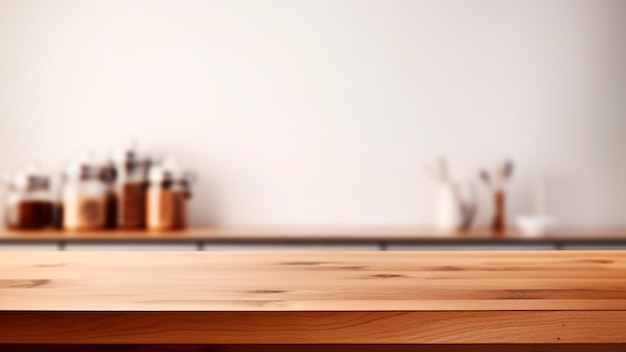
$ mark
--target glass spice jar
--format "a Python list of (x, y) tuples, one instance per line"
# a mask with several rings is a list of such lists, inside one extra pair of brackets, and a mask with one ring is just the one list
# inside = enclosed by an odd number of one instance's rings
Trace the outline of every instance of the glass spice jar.
[(115, 166), (116, 177), (114, 189), (117, 202), (117, 215), (116, 220), (118, 228), (133, 229), (145, 228), (145, 206), (146, 188), (147, 184), (146, 180), (147, 174), (151, 161), (148, 157), (139, 153), (135, 147), (135, 143), (131, 142), (128, 146), (117, 151), (114, 155), (113, 159)]
[(54, 209), (53, 195), (50, 186), (50, 176), (37, 171), (33, 168), (16, 174), (5, 179), (5, 184), (7, 187), (7, 192), (5, 202), (5, 224), (8, 229), (17, 230), (28, 230), (49, 228), (53, 225)]
[(100, 180), (104, 183), (106, 190), (106, 213), (105, 228), (109, 229), (113, 229), (117, 227), (117, 198), (115, 192), (116, 169), (114, 164), (111, 160), (107, 160), (102, 167), (100, 171)]
[(107, 184), (102, 180), (103, 170), (103, 165), (91, 156), (86, 156), (81, 159), (68, 165), (64, 173), (64, 182), (61, 193), (62, 213), (62, 220), (63, 228), (71, 230), (93, 230), (106, 228), (107, 220)]
[(184, 229), (187, 225), (187, 204), (188, 200), (191, 196), (190, 185), (194, 182), (196, 178), (194, 174), (181, 172), (173, 162), (168, 162), (151, 167), (149, 174), (149, 184), (146, 196), (146, 224), (148, 229), (153, 230), (167, 230)]

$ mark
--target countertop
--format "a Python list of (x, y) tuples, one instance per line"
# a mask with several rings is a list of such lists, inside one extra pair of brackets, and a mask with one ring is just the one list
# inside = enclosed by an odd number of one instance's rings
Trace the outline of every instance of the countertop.
[(532, 344), (626, 344), (626, 251), (485, 251), (437, 252), (128, 252), (122, 253), (86, 252), (0, 252), (0, 343), (183, 343), (216, 344), (249, 343), (257, 344), (288, 343), (325, 344), (362, 343), (385, 344)]

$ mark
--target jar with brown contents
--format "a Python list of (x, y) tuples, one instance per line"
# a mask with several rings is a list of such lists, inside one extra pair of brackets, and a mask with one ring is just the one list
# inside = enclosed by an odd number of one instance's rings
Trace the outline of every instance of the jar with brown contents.
[(5, 205), (5, 224), (8, 229), (17, 230), (25, 230), (44, 229), (53, 226), (53, 212), (54, 205), (53, 198), (50, 188), (50, 176), (34, 171), (33, 169), (28, 171), (19, 173), (4, 181), (8, 187)]
[(105, 183), (101, 179), (103, 165), (87, 154), (85, 157), (69, 165), (65, 171), (64, 176), (64, 183), (62, 191), (62, 223), (64, 229), (75, 230), (92, 230), (105, 228), (107, 221), (107, 188)]
[(113, 229), (117, 227), (117, 198), (115, 192), (115, 188), (116, 172), (114, 164), (110, 161), (107, 161), (103, 166), (100, 173), (100, 180), (104, 183), (106, 190), (106, 213), (105, 228), (109, 229)]
[(146, 180), (147, 172), (150, 165), (150, 159), (138, 153), (133, 142), (128, 147), (120, 149), (114, 156), (116, 179), (114, 190), (117, 201), (117, 213), (116, 220), (118, 228), (135, 229), (145, 228), (145, 212), (146, 190), (147, 185)]
[(182, 173), (174, 166), (173, 162), (166, 163), (152, 167), (149, 174), (149, 185), (146, 197), (146, 224), (148, 229), (155, 230), (165, 230), (184, 229), (187, 225), (187, 202), (191, 195), (190, 190), (190, 185), (195, 179), (195, 175), (188, 173)]

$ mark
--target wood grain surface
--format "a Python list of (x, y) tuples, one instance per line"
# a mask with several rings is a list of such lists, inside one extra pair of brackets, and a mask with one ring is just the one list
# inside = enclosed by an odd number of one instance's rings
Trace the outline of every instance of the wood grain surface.
[(2, 346), (6, 351), (17, 352), (318, 352), (322, 351), (327, 352), (504, 352), (589, 352), (595, 350), (603, 352), (624, 352), (624, 346), (617, 344), (594, 345), (582, 344), (556, 344), (494, 345), (409, 345), (405, 344), (383, 345), (344, 344), (336, 345), (296, 345), (292, 344), (274, 345), (199, 345), (189, 344), (167, 345), (142, 345), (120, 344), (103, 345), (83, 344), (12, 344)]
[(218, 344), (347, 344), (361, 343), (384, 344), (626, 344), (626, 251), (496, 251), (478, 252), (191, 252), (54, 252), (0, 252), (0, 343), (128, 343), (149, 344), (172, 343)]
[(245, 242), (308, 242), (312, 241), (339, 242), (424, 241), (429, 242), (433, 241), (480, 242), (488, 241), (507, 242), (549, 242), (558, 240), (578, 242), (601, 241), (626, 241), (626, 228), (555, 229), (552, 233), (542, 237), (528, 237), (513, 229), (497, 235), (487, 229), (474, 229), (468, 232), (440, 233), (431, 228), (406, 227), (328, 228), (221, 228), (201, 227), (175, 231), (115, 230), (91, 231), (62, 231), (56, 230), (34, 231), (11, 231), (0, 228), (0, 242), (49, 241), (87, 242), (94, 241), (138, 241), (142, 242), (151, 241), (163, 242), (180, 241)]

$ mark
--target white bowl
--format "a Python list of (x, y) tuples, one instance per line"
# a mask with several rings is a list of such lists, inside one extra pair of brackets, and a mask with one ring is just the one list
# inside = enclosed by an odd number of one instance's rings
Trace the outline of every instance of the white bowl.
[(551, 217), (547, 216), (522, 216), (517, 218), (517, 225), (523, 235), (534, 237), (540, 236), (548, 234), (555, 224), (555, 219)]

